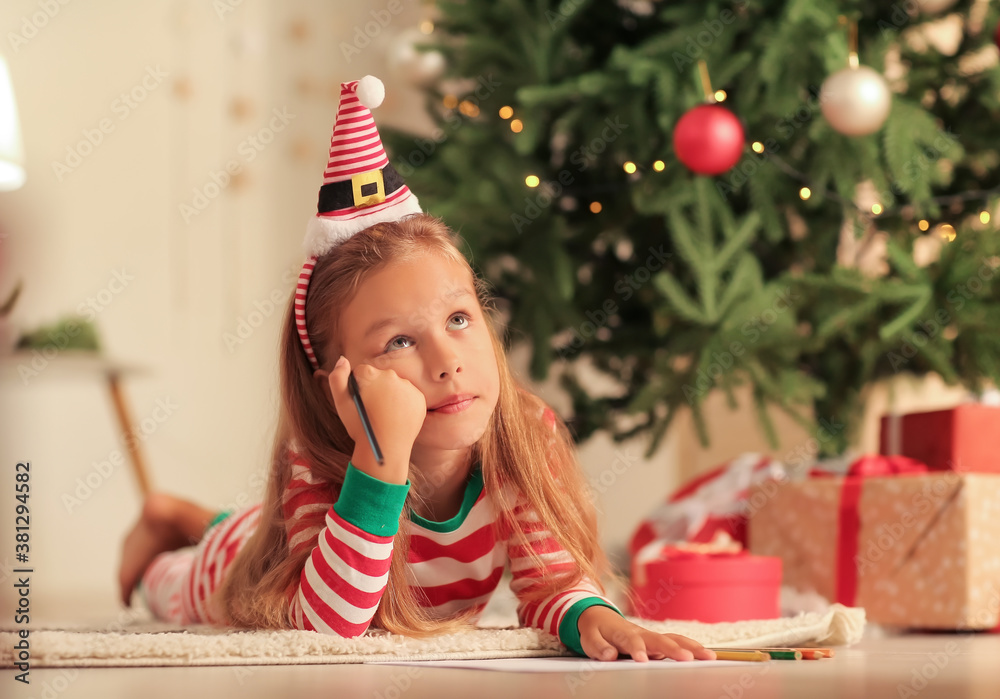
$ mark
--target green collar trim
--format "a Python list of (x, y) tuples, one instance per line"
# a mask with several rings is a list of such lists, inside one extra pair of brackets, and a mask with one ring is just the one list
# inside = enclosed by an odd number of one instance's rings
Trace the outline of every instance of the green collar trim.
[(462, 504), (458, 513), (450, 519), (441, 522), (425, 519), (411, 510), (410, 519), (416, 524), (428, 530), (443, 533), (453, 532), (459, 529), (464, 522), (483, 490), (483, 479), (481, 467), (481, 463), (477, 463), (473, 468), (467, 483)]

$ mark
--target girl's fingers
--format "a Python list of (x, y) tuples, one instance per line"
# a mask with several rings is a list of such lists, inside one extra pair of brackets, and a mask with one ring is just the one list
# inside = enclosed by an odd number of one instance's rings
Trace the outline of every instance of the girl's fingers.
[(617, 659), (618, 655), (618, 651), (612, 644), (607, 641), (595, 626), (590, 632), (584, 632), (581, 636), (581, 646), (587, 656), (600, 661), (613, 661)]
[(630, 656), (635, 662), (646, 662), (649, 658), (647, 652), (647, 645), (643, 637), (642, 628), (637, 627), (624, 633), (619, 634), (610, 640), (622, 653)]
[(716, 653), (706, 648), (696, 641), (688, 637), (675, 634), (664, 634), (682, 647), (692, 652), (695, 659), (704, 660), (716, 660)]
[(329, 372), (328, 380), (329, 386), (337, 411), (337, 413), (346, 424), (345, 417), (351, 413), (349, 409), (352, 405), (352, 399), (348, 387), (348, 379), (351, 373), (352, 369), (350, 362), (346, 357), (342, 357), (342, 361)]
[[(693, 656), (694, 659), (703, 660), (712, 660), (716, 659), (715, 652), (705, 648), (698, 642), (688, 637), (676, 634), (668, 634), (659, 635), (664, 638), (674, 643), (678, 648), (691, 654), (692, 655), (683, 659), (689, 659)], [(676, 656), (668, 656), (677, 659), (682, 659)]]

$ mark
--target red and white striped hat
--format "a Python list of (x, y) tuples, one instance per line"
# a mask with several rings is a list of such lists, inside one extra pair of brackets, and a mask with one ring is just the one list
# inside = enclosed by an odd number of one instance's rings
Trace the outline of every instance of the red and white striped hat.
[(378, 223), (396, 221), (413, 214), (421, 213), (418, 201), (388, 160), (370, 110), (379, 106), (384, 98), (384, 86), (380, 80), (370, 75), (359, 80), (342, 83), (340, 102), (330, 146), (328, 163), (319, 195), (317, 213), (308, 223), (304, 246), (307, 258), (299, 277), (295, 297), (295, 312), (298, 331), (304, 350), (314, 369), (320, 368), (306, 331), (305, 306), (309, 281), (317, 259), (358, 232)]

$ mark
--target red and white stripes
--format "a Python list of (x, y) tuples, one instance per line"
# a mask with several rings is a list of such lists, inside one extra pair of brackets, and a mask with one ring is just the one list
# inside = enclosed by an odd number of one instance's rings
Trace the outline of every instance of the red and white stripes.
[[(521, 622), (556, 635), (563, 616), (579, 600), (602, 596), (590, 579), (534, 602), (527, 602), (525, 595), (550, 575), (571, 571), (576, 564), (534, 512), (522, 503), (515, 510), (516, 526), (526, 533), (527, 544), (520, 544), (499, 526), (492, 496), (482, 492), (461, 524), (451, 532), (435, 531), (408, 520), (410, 539), (408, 576), (418, 598), (434, 617), (442, 618), (473, 606), (475, 616), (481, 613), (501, 580), (504, 566), (509, 562), (513, 578), (510, 589), (521, 599), (517, 612)], [(393, 548), (393, 537), (370, 534), (340, 517), (328, 501), (332, 494), (324, 482), (311, 478), (305, 465), (298, 462), (285, 498), (290, 548), (309, 546), (312, 550), (290, 602), (289, 619), (296, 628), (347, 637), (359, 636), (369, 627), (387, 583)], [(163, 554), (152, 564), (143, 581), (151, 608), (158, 617), (182, 623), (212, 623), (216, 619), (204, 602), (219, 583), (241, 544), (245, 542), (259, 518), (259, 505), (231, 516), (212, 529), (197, 548)], [(529, 547), (542, 556), (542, 568), (536, 567), (528, 556)], [(326, 515), (320, 520), (316, 514), (322, 509)]]

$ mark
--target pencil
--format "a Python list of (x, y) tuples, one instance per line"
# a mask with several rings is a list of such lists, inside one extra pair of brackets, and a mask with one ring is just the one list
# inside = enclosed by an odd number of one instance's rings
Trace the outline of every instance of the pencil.
[(384, 459), (380, 449), (360, 395), (360, 391), (352, 371), (349, 375), (348, 384), (349, 391), (358, 412), (371, 448), (376, 460), (380, 466), (384, 465)]
[(792, 648), (773, 648), (763, 647), (761, 648), (729, 648), (725, 650), (744, 652), (763, 652), (769, 654), (771, 659), (780, 660), (800, 660), (804, 657), (804, 651)]
[[(834, 657), (834, 650), (829, 648), (796, 648), (803, 653), (803, 657), (809, 659), (830, 658)], [(808, 653), (811, 657), (807, 656)]]
[(765, 652), (752, 650), (709, 649), (716, 652), (716, 659), (721, 660), (749, 661), (754, 662), (761, 662), (770, 660), (770, 655)]

